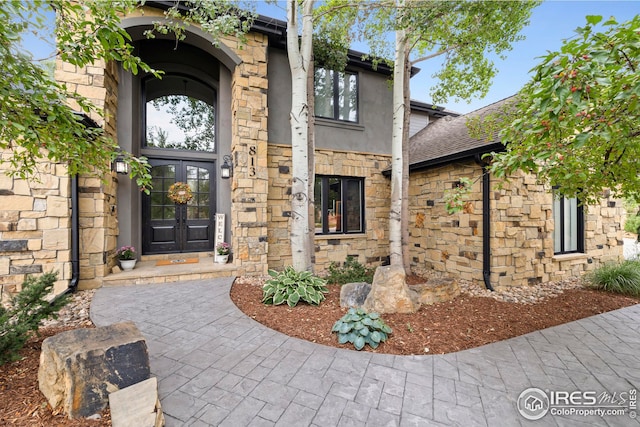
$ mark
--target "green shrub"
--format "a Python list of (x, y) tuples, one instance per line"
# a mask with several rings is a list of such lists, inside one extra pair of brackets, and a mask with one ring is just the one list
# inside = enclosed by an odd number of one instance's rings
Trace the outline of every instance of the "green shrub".
[(316, 306), (325, 299), (325, 295), (328, 291), (325, 280), (315, 276), (309, 271), (296, 272), (291, 266), (287, 266), (284, 271), (279, 273), (270, 269), (269, 274), (272, 278), (267, 281), (263, 288), (263, 298), (262, 302), (266, 304), (278, 305), (286, 302), (290, 307), (294, 307), (300, 300)]
[(621, 263), (611, 264), (606, 264), (598, 268), (586, 276), (587, 286), (597, 289), (633, 296), (640, 296), (640, 261), (634, 261), (628, 260)]
[(380, 317), (378, 313), (368, 313), (364, 310), (360, 308), (356, 309), (350, 308), (346, 314), (333, 325), (332, 332), (338, 333), (338, 343), (343, 344), (348, 342), (352, 343), (357, 350), (361, 350), (367, 343), (374, 349), (378, 347), (379, 343), (384, 342), (392, 331)]
[(26, 342), (37, 331), (41, 321), (51, 317), (55, 318), (57, 312), (66, 302), (66, 295), (51, 302), (45, 299), (53, 288), (54, 283), (57, 279), (57, 273), (47, 273), (37, 278), (28, 276), (23, 285), (23, 290), (13, 297), (7, 307), (0, 306), (0, 365), (17, 359), (19, 350), (23, 348)]
[(639, 239), (640, 237), (640, 216), (638, 215), (634, 215), (632, 216), (628, 216), (625, 222), (624, 229), (626, 231), (630, 233), (639, 234)]
[(360, 263), (351, 256), (347, 256), (346, 260), (342, 266), (335, 262), (332, 262), (329, 267), (329, 273), (326, 279), (329, 283), (334, 283), (343, 285), (347, 283), (362, 282), (372, 283), (375, 270), (376, 268), (366, 267)]

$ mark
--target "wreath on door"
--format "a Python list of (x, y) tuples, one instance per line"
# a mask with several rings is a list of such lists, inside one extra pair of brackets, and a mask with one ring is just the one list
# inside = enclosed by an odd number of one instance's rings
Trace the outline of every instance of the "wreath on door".
[(169, 199), (178, 204), (185, 204), (193, 198), (193, 194), (188, 184), (183, 182), (176, 182), (168, 188), (168, 195)]

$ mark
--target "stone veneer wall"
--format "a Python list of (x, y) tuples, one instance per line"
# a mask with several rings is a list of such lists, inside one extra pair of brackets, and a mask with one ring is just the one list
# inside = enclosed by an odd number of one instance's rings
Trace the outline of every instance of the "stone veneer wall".
[(268, 269), (267, 254), (268, 249), (267, 236), (267, 193), (269, 188), (267, 165), (267, 120), (268, 116), (267, 103), (267, 58), (268, 36), (250, 32), (242, 45), (236, 38), (224, 38), (223, 42), (235, 52), (243, 61), (232, 71), (232, 136), (231, 149), (233, 161), (231, 224), (233, 259), (238, 275), (265, 275)]
[[(491, 285), (499, 288), (528, 285), (576, 276), (595, 268), (601, 263), (620, 259), (622, 255), (622, 224), (624, 220), (624, 209), (620, 201), (604, 198), (599, 205), (585, 207), (585, 253), (577, 254), (554, 255), (552, 234), (554, 225), (552, 210), (553, 197), (548, 188), (537, 183), (532, 175), (516, 174), (499, 190), (492, 179), (491, 200)], [(411, 258), (414, 271), (432, 270), (482, 284), (482, 187), (480, 166), (471, 162), (452, 164), (411, 174), (410, 197)], [(462, 176), (474, 179), (473, 190), (463, 211), (452, 215), (446, 213), (443, 198), (444, 190), (451, 188)]]
[[(316, 174), (352, 177), (363, 177), (365, 185), (365, 233), (350, 235), (338, 234), (315, 237), (315, 265), (316, 273), (321, 273), (327, 269), (331, 262), (341, 263), (350, 255), (355, 257), (360, 263), (378, 265), (389, 256), (388, 228), (389, 212), (390, 181), (382, 175), (382, 171), (390, 164), (390, 156), (385, 155), (316, 149), (315, 157)], [(289, 236), (291, 203), (290, 205), (291, 183), (291, 147), (287, 145), (269, 144), (268, 168), (269, 172), (269, 184), (267, 217), (269, 226), (268, 233), (269, 249), (268, 258), (269, 268), (280, 269), (291, 264), (291, 250)]]
[[(7, 163), (0, 164), (0, 289), (3, 301), (11, 294), (20, 291), (22, 283), (28, 274), (37, 274), (54, 271), (58, 271), (58, 280), (53, 288), (56, 293), (62, 292), (66, 288), (71, 277), (70, 249), (70, 179), (65, 165), (42, 161), (37, 165), (39, 181), (30, 181), (9, 177), (5, 173), (11, 165)], [(4, 151), (3, 157), (8, 157), (9, 153)]]
[[(79, 193), (80, 251), (80, 274), (79, 289), (98, 288), (102, 283), (102, 279), (116, 263), (115, 253), (118, 230), (116, 206), (116, 198), (117, 180), (115, 174), (112, 173), (104, 179), (91, 176), (81, 176), (78, 181)], [(81, 67), (66, 63), (58, 59), (56, 63), (55, 77), (57, 81), (65, 83), (70, 91), (86, 97), (100, 110), (104, 112), (104, 116), (92, 115), (91, 117), (98, 125), (103, 127), (107, 135), (117, 139), (116, 121), (118, 82), (117, 64), (113, 63), (106, 64), (101, 60), (89, 66)], [(70, 102), (71, 109), (75, 107), (73, 102)]]
[[(3, 296), (18, 291), (27, 274), (36, 274), (58, 270), (58, 279), (54, 288), (55, 293), (64, 292), (71, 278), (71, 181), (64, 164), (56, 164), (44, 160), (38, 163), (38, 175), (29, 180), (8, 177), (5, 172), (9, 165), (4, 163), (0, 169), (0, 193), (2, 197), (0, 209), (0, 282)], [(112, 176), (107, 176), (106, 183), (95, 177), (80, 177), (78, 181), (79, 190), (80, 232), (80, 259), (81, 275), (79, 285), (82, 289), (101, 285), (100, 278), (107, 274), (107, 267), (114, 254), (117, 231), (115, 216), (115, 188)], [(106, 67), (101, 63), (81, 68), (57, 60), (55, 76), (58, 81), (66, 83), (69, 90), (89, 98), (100, 109), (105, 111), (105, 119), (97, 115), (91, 117), (99, 124), (104, 126), (108, 134), (115, 136), (115, 109), (117, 105), (117, 76), (113, 63)], [(78, 108), (71, 102), (70, 108)]]

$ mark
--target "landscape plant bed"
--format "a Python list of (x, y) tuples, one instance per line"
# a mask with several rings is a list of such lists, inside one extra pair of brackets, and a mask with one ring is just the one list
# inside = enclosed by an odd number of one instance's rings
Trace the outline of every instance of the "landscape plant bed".
[[(362, 350), (379, 353), (405, 355), (444, 354), (463, 350), (522, 335), (531, 332), (639, 303), (640, 299), (580, 288), (566, 290), (561, 294), (543, 299), (537, 303), (529, 304), (499, 301), (488, 297), (471, 296), (464, 293), (453, 300), (437, 304), (423, 306), (415, 314), (382, 314), (382, 318), (393, 331), (388, 340), (374, 350), (367, 346)], [(345, 314), (348, 309), (339, 307), (340, 285), (330, 285), (326, 298), (318, 307), (302, 303), (290, 308), (287, 304), (275, 306), (263, 304), (260, 281), (236, 280), (231, 290), (231, 299), (246, 315), (270, 328), (291, 336), (324, 345), (348, 349), (354, 349), (352, 344), (339, 345), (336, 334), (331, 333), (332, 325)]]

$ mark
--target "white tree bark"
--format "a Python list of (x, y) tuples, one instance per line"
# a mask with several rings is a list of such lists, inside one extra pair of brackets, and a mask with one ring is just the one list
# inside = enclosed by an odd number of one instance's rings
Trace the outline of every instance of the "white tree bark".
[[(404, 92), (405, 68), (407, 41), (405, 30), (401, 29), (395, 32), (395, 50), (393, 84), (393, 112), (392, 135), (392, 161), (391, 184), (391, 199), (389, 229), (390, 251), (390, 263), (394, 266), (403, 266), (402, 247), (402, 223), (401, 219), (402, 211), (403, 187), (403, 135), (405, 112)], [(403, 0), (398, 0), (397, 4), (401, 7), (404, 3)]]
[[(288, 56), (291, 73), (292, 94), (290, 119), (292, 143), (292, 190), (291, 213), (291, 228), (290, 233), (293, 268), (298, 271), (311, 270), (311, 246), (309, 237), (309, 178), (309, 166), (308, 128), (309, 112), (308, 105), (307, 74), (311, 61), (313, 24), (312, 20), (313, 0), (287, 0), (287, 42)], [(299, 36), (298, 15), (298, 4), (302, 14), (302, 30)]]

